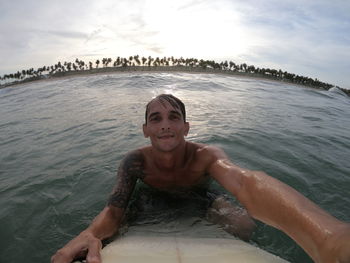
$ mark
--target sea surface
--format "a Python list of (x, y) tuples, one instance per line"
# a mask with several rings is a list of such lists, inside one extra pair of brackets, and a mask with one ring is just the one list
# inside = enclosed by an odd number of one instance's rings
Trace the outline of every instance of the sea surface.
[[(234, 163), (246, 168), (263, 171), (293, 187), (341, 220), (350, 221), (350, 98), (337, 89), (319, 90), (273, 81), (224, 75), (179, 73), (139, 73), (135, 72), (72, 77), (33, 82), (0, 89), (0, 262), (48, 262), (52, 254), (86, 227), (105, 205), (114, 184), (117, 167), (126, 152), (149, 143), (142, 133), (145, 105), (152, 97), (162, 93), (171, 93), (183, 100), (187, 108), (187, 113), (191, 128), (188, 140), (218, 146), (224, 149)], [(258, 227), (253, 236), (252, 244), (293, 262), (312, 262), (302, 249), (292, 240), (280, 231), (257, 221)]]

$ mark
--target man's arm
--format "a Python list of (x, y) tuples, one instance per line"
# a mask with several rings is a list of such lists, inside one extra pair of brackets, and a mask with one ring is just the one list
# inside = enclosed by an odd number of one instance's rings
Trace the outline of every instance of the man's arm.
[(55, 255), (51, 259), (51, 263), (69, 263), (75, 258), (86, 255), (87, 261), (90, 263), (100, 263), (100, 250), (102, 246), (101, 241), (102, 240), (111, 236), (117, 232), (123, 218), (124, 212), (135, 186), (137, 179), (143, 177), (143, 154), (139, 151), (135, 151), (128, 154), (123, 160), (118, 170), (116, 184), (108, 201), (108, 204), (93, 221), (89, 227), (68, 243), (64, 247), (57, 251)]
[(289, 186), (263, 172), (246, 170), (232, 164), (221, 150), (214, 148), (208, 150), (212, 157), (212, 161), (209, 167), (209, 171), (213, 178), (217, 180), (223, 187), (234, 195), (246, 208), (251, 216), (281, 230), (287, 234), (292, 238), (312, 257), (315, 262), (329, 263), (350, 262), (350, 225), (335, 218), (323, 210), (314, 203)]

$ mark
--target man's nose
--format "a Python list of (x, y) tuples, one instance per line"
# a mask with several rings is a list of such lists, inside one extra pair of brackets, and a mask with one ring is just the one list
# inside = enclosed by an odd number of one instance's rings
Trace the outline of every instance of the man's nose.
[(163, 131), (166, 130), (170, 130), (170, 124), (168, 120), (163, 120), (161, 124), (161, 128)]

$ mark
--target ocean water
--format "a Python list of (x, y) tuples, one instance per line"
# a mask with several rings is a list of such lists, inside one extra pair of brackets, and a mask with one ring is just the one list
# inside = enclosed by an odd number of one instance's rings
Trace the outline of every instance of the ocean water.
[[(337, 89), (328, 91), (311, 89), (280, 82), (211, 74), (165, 73), (118, 73), (64, 78), (34, 82), (1, 89), (0, 96), (0, 262), (48, 262), (52, 254), (87, 226), (104, 206), (114, 184), (117, 167), (124, 153), (149, 143), (142, 135), (145, 105), (151, 98), (161, 93), (171, 93), (183, 100), (186, 106), (191, 129), (187, 140), (215, 145), (224, 149), (234, 163), (250, 169), (262, 170), (295, 188), (339, 219), (350, 221), (350, 120), (350, 98)], [(312, 262), (302, 249), (283, 233), (258, 221), (258, 227), (253, 236), (253, 244), (293, 262)]]

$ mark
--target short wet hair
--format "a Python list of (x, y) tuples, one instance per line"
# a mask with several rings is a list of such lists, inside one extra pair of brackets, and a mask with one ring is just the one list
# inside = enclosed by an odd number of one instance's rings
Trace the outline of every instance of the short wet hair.
[(176, 97), (170, 94), (160, 94), (149, 102), (148, 103), (146, 106), (145, 117), (145, 122), (147, 125), (147, 118), (149, 111), (149, 107), (152, 102), (156, 100), (158, 100), (163, 104), (165, 103), (163, 102), (167, 102), (173, 107), (180, 110), (182, 114), (185, 123), (186, 121), (186, 112), (184, 103), (179, 99)]

